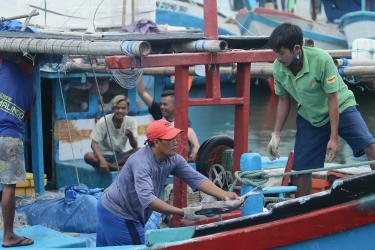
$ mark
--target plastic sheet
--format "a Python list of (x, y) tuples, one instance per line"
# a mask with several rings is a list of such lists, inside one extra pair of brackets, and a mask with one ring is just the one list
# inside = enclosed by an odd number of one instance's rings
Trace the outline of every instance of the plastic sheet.
[(48, 200), (39, 200), (32, 204), (17, 208), (17, 212), (20, 212), (26, 214), (28, 223), (30, 225), (40, 225), (64, 232), (96, 233), (97, 215), (96, 211), (97, 201), (101, 193), (99, 189), (88, 189), (81, 186), (68, 186), (65, 190), (65, 198)]
[[(65, 197), (55, 199), (54, 197), (61, 197), (61, 192), (54, 195), (49, 194), (46, 198), (51, 197), (53, 199), (35, 198), (26, 199), (22, 202), (18, 202), (18, 204), (25, 204), (17, 208), (17, 213), (24, 213), (27, 217), (27, 223), (30, 225), (40, 225), (63, 232), (92, 233), (96, 233), (97, 219), (97, 202), (102, 193), (103, 189), (99, 188), (89, 189), (83, 185), (71, 185), (66, 187), (64, 191)], [(145, 226), (145, 230), (156, 229), (160, 229), (160, 213), (153, 212)]]

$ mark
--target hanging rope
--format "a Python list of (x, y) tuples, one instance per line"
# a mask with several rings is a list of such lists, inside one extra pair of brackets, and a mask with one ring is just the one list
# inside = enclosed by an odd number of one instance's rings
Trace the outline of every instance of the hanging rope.
[[(72, 143), (72, 139), (70, 125), (67, 114), (65, 100), (61, 81), (60, 72), (58, 69), (57, 74), (58, 72), (58, 78), (60, 90), (61, 97), (63, 105), (64, 112), (66, 124), (67, 124), (68, 131), (69, 141), (70, 146), (73, 159), (73, 160), (77, 160), (76, 159), (74, 152)], [(75, 171), (78, 184), (81, 185), (79, 177), (78, 170), (76, 165), (74, 165), (75, 167)]]
[(95, 82), (99, 97), (100, 101), (101, 109), (105, 123), (107, 132), (109, 137), (110, 143), (112, 148), (112, 152), (113, 152), (116, 165), (117, 171), (119, 171), (119, 166), (118, 161), (114, 148), (114, 146), (111, 133), (110, 134), (109, 128), (104, 109), (104, 105), (102, 95), (100, 91), (100, 90), (96, 74), (95, 69), (95, 68), (92, 63), (92, 59), (90, 55), (89, 58), (89, 59)]

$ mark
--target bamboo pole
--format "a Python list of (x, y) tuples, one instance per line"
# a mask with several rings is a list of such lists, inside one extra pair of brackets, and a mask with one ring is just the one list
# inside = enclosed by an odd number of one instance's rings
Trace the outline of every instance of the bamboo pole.
[(349, 76), (374, 76), (375, 78), (375, 66), (354, 66), (350, 67), (344, 67), (340, 68), (340, 73), (342, 72), (344, 75)]
[(122, 29), (124, 29), (126, 24), (126, 5), (127, 1), (125, 0), (123, 0), (122, 5), (122, 12), (121, 21), (121, 25)]
[(222, 40), (195, 40), (197, 41), (185, 42), (187, 43), (174, 44), (172, 45), (172, 49), (176, 52), (219, 52), (227, 49), (228, 45), (226, 41)]
[(131, 0), (133, 1), (131, 2), (132, 6), (131, 5), (132, 9), (132, 11), (131, 18), (133, 24), (135, 21), (135, 0)]
[(31, 12), (33, 13), (20, 15), (9, 17), (0, 17), (0, 22), (8, 21), (13, 20), (25, 18), (27, 18), (31, 16), (35, 16), (39, 15), (39, 12), (35, 11), (37, 12)]
[(336, 58), (351, 58), (351, 50), (326, 50), (327, 53), (331, 55), (331, 57)]
[[(262, 63), (253, 63), (251, 69), (251, 77), (272, 77), (272, 64)], [(143, 73), (146, 75), (175, 75), (174, 67), (155, 67), (153, 68), (143, 68)], [(89, 64), (83, 64), (68, 62), (65, 67), (63, 71), (72, 72), (91, 72), (93, 67)], [(233, 67), (224, 66), (220, 68), (220, 75), (237, 75), (237, 70), (235, 66)], [(104, 66), (94, 66), (94, 71), (101, 73), (105, 73), (109, 70)], [(192, 65), (189, 69), (189, 75), (196, 75), (195, 69)], [(120, 71), (126, 73), (131, 73), (131, 69), (125, 69)]]
[(28, 16), (24, 22), (21, 29), (20, 30), (21, 32), (25, 31), (28, 25), (31, 20), (32, 17), (40, 14), (39, 13), (36, 9), (33, 9)]
[[(363, 66), (343, 67), (339, 69), (341, 75), (350, 76), (354, 76), (358, 78), (364, 79), (364, 78), (368, 79), (375, 78), (375, 65), (373, 66)], [(252, 63), (251, 68), (251, 76), (255, 78), (258, 77), (273, 77), (272, 67), (272, 63)], [(144, 74), (149, 75), (175, 75), (174, 67), (157, 67), (153, 68), (144, 68)], [(84, 72), (91, 71), (91, 65), (87, 64), (68, 63), (65, 70), (69, 72)], [(220, 75), (236, 75), (236, 66), (234, 65), (232, 66), (224, 66), (220, 67)], [(107, 72), (106, 66), (96, 66), (95, 70), (99, 72)], [(195, 69), (192, 65), (189, 69), (189, 75), (196, 75)], [(124, 70), (125, 73), (129, 73), (131, 70)]]
[(151, 52), (151, 46), (149, 42), (145, 41), (89, 41), (75, 40), (67, 39), (69, 40), (49, 39), (27, 38), (12, 38), (0, 37), (0, 51), (22, 53), (38, 53), (55, 54), (78, 55), (88, 55), (103, 56), (127, 54), (131, 54), (137, 56), (145, 56)]
[(60, 35), (61, 36), (65, 35), (72, 36), (76, 36), (77, 38), (81, 38), (81, 40), (87, 40), (86, 38), (92, 39), (99, 38), (105, 38), (103, 37), (114, 35), (121, 36), (125, 34), (124, 32), (117, 32), (113, 31), (109, 32), (94, 32), (96, 33), (91, 32), (87, 32), (81, 33), (83, 32), (69, 31), (58, 31), (46, 30), (42, 30), (44, 31), (40, 34), (56, 35)]
[(334, 61), (337, 67), (338, 66), (375, 66), (375, 60), (367, 59), (335, 59)]

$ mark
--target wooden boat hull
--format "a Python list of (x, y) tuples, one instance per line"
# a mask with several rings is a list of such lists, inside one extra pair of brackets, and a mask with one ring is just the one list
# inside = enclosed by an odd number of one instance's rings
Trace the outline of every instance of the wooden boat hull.
[(369, 11), (357, 11), (344, 15), (341, 19), (341, 26), (342, 26), (347, 39), (348, 47), (352, 49), (352, 44), (355, 39), (362, 38), (366, 38), (375, 39), (375, 28), (374, 30), (375, 22), (375, 12)]
[[(203, 5), (197, 2), (193, 1), (165, 0), (156, 0), (156, 23), (161, 25), (166, 24), (173, 26), (190, 28), (196, 29), (203, 30)], [(224, 14), (219, 13), (218, 17), (218, 31), (220, 35), (240, 35), (240, 31), (237, 25), (232, 22), (228, 22), (229, 17)]]
[(275, 27), (284, 22), (289, 22), (300, 26), (304, 33), (305, 38), (314, 40), (315, 46), (324, 49), (345, 49), (347, 46), (345, 37), (343, 33), (339, 31), (338, 26), (333, 24), (324, 24), (305, 19), (294, 15), (273, 10), (264, 9), (258, 8), (253, 11), (248, 13), (248, 15), (238, 20), (242, 23), (241, 34), (244, 35), (260, 35), (269, 36)]
[(209, 236), (199, 238), (171, 246), (163, 247), (159, 249), (256, 249), (267, 249), (280, 247), (280, 249), (308, 249), (312, 246), (326, 249), (330, 246), (333, 247), (333, 241), (335, 249), (354, 249), (360, 246), (369, 246), (375, 243), (374, 237), (370, 237), (373, 233), (375, 229), (375, 215), (374, 211), (367, 213), (360, 212), (357, 208), (358, 202), (351, 202), (344, 204), (306, 214), (277, 221), (221, 233)]
[(337, 183), (331, 190), (289, 201), (278, 204), (269, 212), (196, 227), (194, 234), (192, 239), (163, 245), (160, 249), (266, 249), (274, 248), (289, 249), (327, 249), (331, 248), (342, 249), (348, 249), (367, 248), (375, 243), (373, 235), (375, 227), (375, 198), (374, 194), (375, 188), (373, 184), (375, 180), (375, 172), (347, 178)]

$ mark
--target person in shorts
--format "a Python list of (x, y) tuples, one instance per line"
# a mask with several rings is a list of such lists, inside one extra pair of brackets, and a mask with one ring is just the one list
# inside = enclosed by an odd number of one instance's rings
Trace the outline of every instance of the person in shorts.
[(13, 227), (15, 212), (15, 191), (16, 183), (26, 181), (23, 138), (24, 140), (24, 124), (29, 118), (34, 100), (34, 86), (32, 74), (32, 66), (22, 55), (8, 54), (2, 54), (0, 57), (0, 181), (3, 186), (2, 197), (1, 203), (4, 229), (2, 247), (12, 247), (29, 245), (33, 244), (33, 240), (14, 233)]
[[(331, 56), (324, 51), (318, 48), (302, 46), (303, 42), (303, 31), (297, 26), (289, 23), (285, 23), (278, 26), (272, 33), (269, 39), (269, 44), (278, 57), (273, 64), (273, 71), (275, 86), (275, 92), (278, 97), (278, 103), (276, 121), (268, 149), (271, 160), (278, 157), (277, 149), (280, 142), (280, 133), (288, 116), (292, 97), (298, 104), (298, 111), (296, 121), (297, 131), (294, 152), (293, 170), (304, 170), (324, 167), (326, 156), (328, 161), (334, 160), (339, 151), (339, 135), (351, 146), (355, 157), (365, 154), (369, 160), (375, 160), (375, 141), (361, 115), (356, 108), (357, 103), (353, 94), (348, 88), (339, 74)], [(298, 187), (296, 197), (310, 194), (312, 181), (311, 174), (304, 174), (293, 177), (293, 183)], [(371, 165), (371, 169), (375, 169), (375, 165)]]

